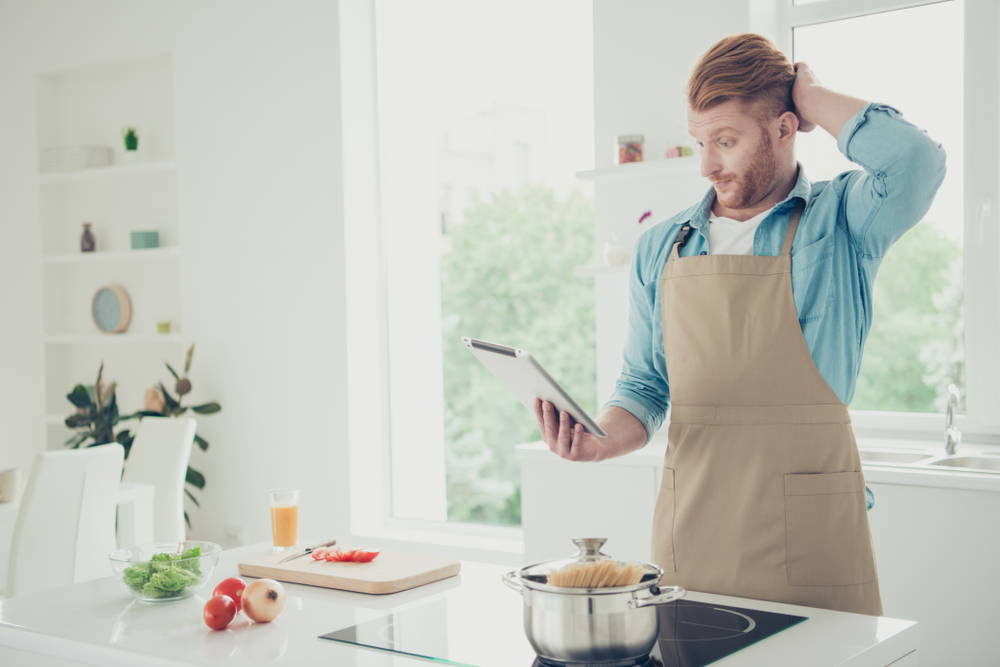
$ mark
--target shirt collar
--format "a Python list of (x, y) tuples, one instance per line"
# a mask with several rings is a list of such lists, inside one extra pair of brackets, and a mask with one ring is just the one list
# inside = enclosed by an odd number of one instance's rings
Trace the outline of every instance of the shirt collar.
[[(687, 221), (692, 227), (699, 229), (708, 222), (711, 212), (711, 208), (715, 201), (715, 186), (710, 186), (700, 203), (689, 209), (691, 216)], [(804, 203), (808, 204), (811, 189), (811, 185), (800, 162), (796, 161), (798, 175), (794, 186), (785, 199), (780, 202), (775, 206), (775, 210), (789, 207), (792, 200), (797, 197), (802, 199)]]

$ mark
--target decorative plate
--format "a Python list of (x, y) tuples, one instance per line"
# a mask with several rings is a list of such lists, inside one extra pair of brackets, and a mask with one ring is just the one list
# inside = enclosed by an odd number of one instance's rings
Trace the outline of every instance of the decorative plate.
[(110, 285), (99, 288), (95, 293), (92, 302), (92, 316), (95, 324), (102, 331), (108, 333), (121, 333), (127, 330), (130, 322), (131, 312), (131, 306), (128, 294), (123, 288), (117, 285)]

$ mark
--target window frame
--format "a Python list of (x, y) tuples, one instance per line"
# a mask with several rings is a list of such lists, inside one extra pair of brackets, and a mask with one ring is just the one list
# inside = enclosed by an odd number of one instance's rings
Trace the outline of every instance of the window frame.
[[(797, 5), (792, 0), (775, 0), (773, 29), (775, 43), (785, 54), (794, 54), (793, 30), (799, 27), (946, 2), (964, 2), (964, 161), (963, 302), (966, 385), (963, 389), (967, 411), (954, 419), (965, 439), (990, 444), (1000, 444), (1000, 352), (990, 344), (989, 332), (1000, 329), (1000, 300), (996, 297), (1000, 282), (1000, 233), (997, 228), (996, 205), (1000, 183), (997, 155), (1000, 133), (1000, 49), (996, 44), (1000, 25), (1000, 11), (996, 3), (985, 0), (826, 0)], [(938, 413), (850, 410), (852, 420), (858, 437), (910, 440), (943, 441), (945, 414)]]

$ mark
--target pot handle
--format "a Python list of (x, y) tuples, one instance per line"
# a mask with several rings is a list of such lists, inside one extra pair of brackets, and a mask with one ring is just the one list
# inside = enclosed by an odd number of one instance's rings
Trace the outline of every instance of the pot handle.
[(648, 589), (654, 596), (645, 598), (640, 598), (636, 597), (636, 592), (633, 592), (633, 597), (626, 602), (627, 606), (632, 609), (653, 605), (658, 605), (667, 603), (686, 596), (686, 591), (683, 587), (677, 586), (670, 586), (662, 589), (658, 586), (654, 584)]
[(517, 578), (515, 569), (504, 574), (502, 578), (505, 585), (514, 590), (520, 593), (523, 592), (524, 588), (522, 584), (518, 580), (518, 576)]

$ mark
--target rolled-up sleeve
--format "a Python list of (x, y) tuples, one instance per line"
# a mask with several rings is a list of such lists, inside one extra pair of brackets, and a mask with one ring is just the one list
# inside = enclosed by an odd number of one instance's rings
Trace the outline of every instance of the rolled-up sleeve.
[(629, 278), (629, 315), (622, 370), (615, 387), (615, 391), (605, 405), (621, 407), (633, 415), (644, 425), (646, 432), (646, 445), (662, 423), (669, 403), (669, 389), (666, 377), (654, 367), (655, 340), (653, 323), (656, 281), (644, 282), (642, 275), (642, 268), (648, 260), (649, 246), (649, 234), (644, 234), (640, 239), (633, 258)]
[(847, 224), (856, 248), (863, 256), (882, 257), (891, 245), (924, 217), (945, 175), (946, 156), (942, 145), (928, 136), (926, 132), (904, 119), (898, 110), (885, 104), (869, 103), (843, 125), (837, 138), (838, 149), (850, 160), (865, 169), (848, 172), (845, 193), (845, 212)]

